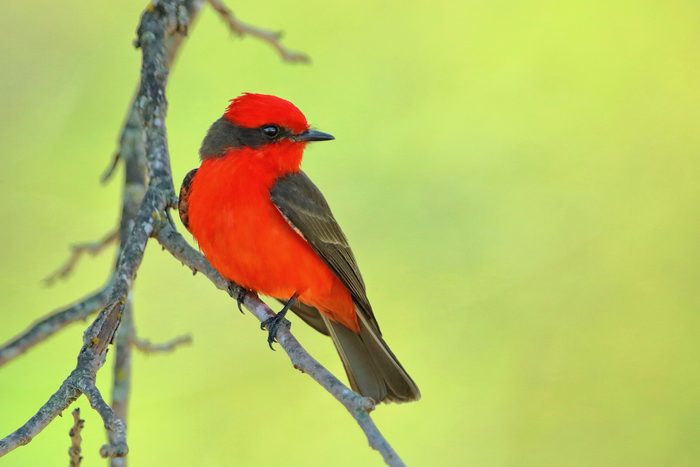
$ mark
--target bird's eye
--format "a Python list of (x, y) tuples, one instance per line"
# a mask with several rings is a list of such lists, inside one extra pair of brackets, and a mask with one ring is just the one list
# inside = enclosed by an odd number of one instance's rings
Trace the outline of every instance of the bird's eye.
[(277, 137), (280, 131), (279, 127), (278, 127), (274, 125), (267, 125), (263, 127), (262, 126), (262, 131), (265, 136), (271, 139)]

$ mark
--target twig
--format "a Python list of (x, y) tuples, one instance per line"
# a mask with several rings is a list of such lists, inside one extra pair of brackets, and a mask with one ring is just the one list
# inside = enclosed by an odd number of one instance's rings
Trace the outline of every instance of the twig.
[(109, 165), (100, 178), (100, 182), (103, 184), (107, 183), (111, 178), (115, 171), (121, 158), (120, 152), (116, 152), (112, 157)]
[(278, 31), (272, 31), (260, 28), (244, 22), (236, 18), (232, 11), (224, 4), (219, 0), (208, 0), (209, 4), (216, 10), (227, 24), (232, 32), (240, 37), (249, 36), (258, 38), (272, 46), (280, 55), (284, 61), (293, 63), (295, 62), (306, 63), (310, 63), (310, 57), (304, 53), (291, 50), (285, 47), (281, 42), (283, 33)]
[(119, 237), (119, 231), (115, 229), (104, 236), (101, 240), (94, 242), (79, 243), (71, 246), (71, 253), (69, 257), (61, 267), (44, 279), (45, 285), (50, 286), (54, 284), (59, 279), (65, 279), (70, 275), (83, 255), (87, 254), (91, 256), (95, 256), (102, 252), (108, 246), (116, 242)]
[(92, 314), (105, 307), (111, 290), (111, 281), (96, 293), (75, 304), (52, 313), (33, 324), (25, 331), (0, 347), (0, 366), (19, 356), (37, 344), (45, 340), (68, 325), (76, 321), (85, 319)]
[[(113, 369), (112, 406), (114, 412), (114, 416), (126, 424), (127, 420), (130, 397), (131, 385), (131, 340), (134, 332), (133, 323), (133, 309), (131, 297), (129, 298), (123, 314), (121, 323), (117, 332), (115, 343), (115, 360)], [(126, 467), (126, 457), (114, 457), (112, 456), (110, 460), (111, 467)], [(107, 434), (111, 445), (118, 445), (118, 440), (114, 439), (112, 432), (108, 431)], [(126, 433), (124, 433), (124, 439), (126, 439)]]
[(193, 343), (191, 335), (185, 334), (174, 338), (168, 341), (160, 343), (153, 343), (147, 339), (132, 338), (131, 344), (140, 351), (146, 354), (159, 353), (168, 353), (174, 351), (176, 348)]
[[(147, 188), (146, 165), (145, 149), (143, 139), (143, 128), (138, 110), (133, 100), (126, 122), (121, 134), (118, 152), (124, 163), (124, 188), (122, 198), (122, 210), (119, 228), (120, 236), (120, 251), (127, 247), (126, 242), (132, 227), (133, 220), (137, 215)], [(131, 364), (132, 348), (131, 343), (134, 333), (133, 298), (129, 296), (116, 337), (115, 348), (115, 357), (113, 370), (112, 405), (115, 416), (127, 424), (131, 387)], [(126, 467), (127, 463), (126, 457), (110, 457), (110, 467)], [(115, 444), (112, 434), (107, 432), (111, 444)], [(180, 40), (170, 39), (170, 42), (180, 44)]]
[(69, 449), (70, 467), (79, 467), (82, 460), (81, 451), (81, 444), (82, 440), (81, 436), (81, 432), (84, 427), (85, 420), (80, 418), (80, 408), (75, 408), (72, 413), (73, 417), (73, 425), (69, 432), (69, 434), (71, 441), (71, 448)]

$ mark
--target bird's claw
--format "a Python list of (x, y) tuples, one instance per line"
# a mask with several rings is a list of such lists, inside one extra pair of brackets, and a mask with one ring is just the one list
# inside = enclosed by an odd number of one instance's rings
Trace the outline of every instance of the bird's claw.
[(267, 341), (270, 349), (274, 350), (272, 345), (276, 340), (276, 336), (279, 329), (282, 325), (290, 329), (292, 323), (283, 316), (285, 315), (281, 313), (267, 319), (261, 323), (261, 330), (268, 330), (268, 336)]
[(242, 305), (244, 301), (247, 294), (247, 292), (244, 288), (240, 288), (236, 296), (236, 300), (237, 306), (240, 312), (243, 314), (244, 312), (242, 308)]
[(247, 295), (250, 291), (231, 282), (228, 285), (228, 292), (231, 297), (235, 297), (236, 301), (237, 307), (242, 314), (244, 313), (242, 306)]

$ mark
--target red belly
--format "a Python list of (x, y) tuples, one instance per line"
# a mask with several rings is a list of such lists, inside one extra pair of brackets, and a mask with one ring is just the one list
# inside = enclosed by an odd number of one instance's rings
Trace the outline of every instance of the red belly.
[(353, 301), (348, 290), (299, 233), (292, 229), (270, 200), (269, 189), (275, 181), (256, 169), (255, 161), (247, 161), (243, 158), (223, 158), (204, 161), (192, 182), (189, 200), (189, 226), (203, 253), (215, 268), (225, 277), (245, 287), (265, 295), (285, 300), (297, 292), (301, 301), (316, 308), (330, 318), (355, 331), (359, 330)]

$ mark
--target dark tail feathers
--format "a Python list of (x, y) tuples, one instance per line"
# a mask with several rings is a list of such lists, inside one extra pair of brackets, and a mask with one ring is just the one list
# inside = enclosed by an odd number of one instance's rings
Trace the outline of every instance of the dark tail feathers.
[(360, 333), (356, 334), (344, 326), (329, 319), (321, 314), (346, 370), (352, 389), (359, 393), (376, 401), (406, 402), (420, 399), (420, 392), (417, 386), (399, 362), (382, 338), (377, 328), (365, 318), (362, 313), (358, 311), (358, 316), (360, 324)]

